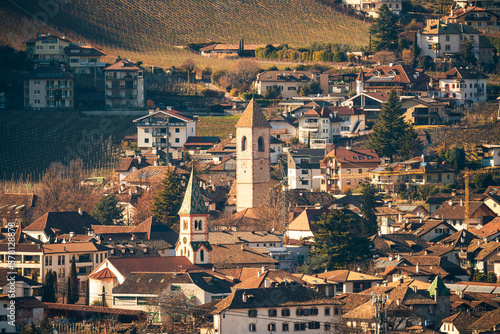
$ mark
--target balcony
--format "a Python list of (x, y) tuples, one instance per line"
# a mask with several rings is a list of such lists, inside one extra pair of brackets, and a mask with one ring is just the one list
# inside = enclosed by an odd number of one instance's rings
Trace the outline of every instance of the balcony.
[(306, 123), (302, 126), (305, 128), (313, 129), (317, 129), (319, 125), (319, 123)]
[(152, 145), (152, 147), (157, 148), (165, 148), (167, 147), (167, 143), (155, 142), (153, 142)]
[(184, 127), (185, 125), (185, 123), (170, 122), (161, 120), (156, 120), (152, 121), (143, 121), (137, 122), (137, 126), (139, 127), (143, 126), (154, 127), (167, 127), (167, 123), (168, 123), (170, 127)]
[(133, 99), (133, 100), (137, 99), (137, 95), (123, 95), (125, 96), (118, 95), (120, 96), (112, 95), (106, 95), (106, 99), (118, 99), (122, 100)]
[(102, 62), (82, 62), (77, 66), (82, 67), (105, 67), (106, 65), (106, 63)]
[[(163, 138), (167, 136), (167, 133), (165, 132), (153, 132), (152, 135), (152, 137), (156, 137)], [(171, 133), (168, 133), (169, 138), (171, 135)]]

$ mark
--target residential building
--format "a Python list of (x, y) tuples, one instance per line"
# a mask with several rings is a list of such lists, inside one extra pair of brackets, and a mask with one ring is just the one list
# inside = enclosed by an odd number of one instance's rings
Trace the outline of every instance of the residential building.
[[(380, 163), (380, 159), (373, 149), (354, 149), (347, 147), (345, 148), (337, 148), (327, 154), (323, 160), (326, 168), (326, 183), (321, 185), (321, 190), (328, 192), (343, 192), (351, 188), (356, 188), (368, 178), (367, 172), (377, 167)], [(351, 173), (355, 175), (350, 176)]]
[(479, 49), (478, 47), (480, 42), (479, 40), (480, 32), (471, 26), (457, 23), (446, 23), (446, 21), (432, 19), (428, 19), (426, 27), (417, 33), (417, 43), (422, 55), (428, 56), (434, 59), (446, 56), (454, 57), (460, 54), (460, 46), (464, 38), (466, 38), (473, 41), (475, 46), (474, 53), (477, 60), (480, 60)]
[(288, 113), (284, 114), (279, 114), (269, 120), (269, 124), (271, 127), (270, 131), (271, 135), (280, 140), (287, 141), (287, 142), (293, 137), (297, 137), (297, 127), (296, 118), (292, 116)]
[(24, 107), (36, 110), (45, 109), (61, 109), (65, 110), (74, 108), (74, 77), (58, 67), (39, 67), (26, 77), (24, 83)]
[(115, 63), (105, 68), (104, 67), (105, 77), (105, 106), (109, 109), (143, 109), (145, 104), (144, 95), (144, 90), (143, 69), (128, 60), (120, 60)]
[(258, 74), (255, 83), (255, 87), (258, 94), (265, 96), (270, 89), (277, 89), (283, 99), (290, 99), (294, 97), (300, 96), (300, 88), (306, 85), (311, 81), (317, 81), (324, 93), (328, 92), (328, 87), (329, 75), (313, 71), (290, 71), (292, 70), (284, 71), (273, 70), (271, 71), (265, 71)]
[(237, 211), (259, 207), (263, 206), (261, 194), (265, 194), (270, 180), (270, 126), (268, 122), (257, 103), (252, 99), (236, 125), (237, 161), (237, 168), (236, 172), (237, 184)]
[(17, 297), (33, 297), (41, 301), (42, 297), (42, 283), (34, 281), (26, 277), (16, 274), (9, 273), (10, 269), (4, 268), (6, 269), (0, 269), (0, 288), (3, 294), (13, 294)]
[(393, 14), (397, 15), (401, 15), (403, 11), (403, 4), (407, 0), (394, 0), (396, 1), (388, 0), (360, 0), (362, 1), (356, 0), (343, 0), (342, 3), (349, 5), (358, 11), (367, 13), (371, 17), (376, 18), (379, 16), (378, 11), (382, 5), (386, 5)]
[[(451, 201), (444, 202), (431, 216), (437, 219), (442, 219), (454, 226), (458, 230), (466, 229), (465, 222), (465, 208), (464, 201), (455, 202), (450, 200)], [(477, 226), (483, 226), (497, 215), (483, 202), (473, 201), (469, 201), (469, 231)]]
[(499, 20), (498, 16), (493, 12), (489, 10), (475, 6), (461, 7), (463, 8), (454, 9), (452, 8), (449, 14), (441, 18), (441, 20), (447, 23), (453, 23), (466, 25), (470, 26), (474, 28), (478, 28), (497, 27)]
[(183, 182), (187, 180), (187, 176), (189, 175), (189, 172), (175, 166), (148, 166), (141, 169), (135, 171), (129, 174), (129, 175), (122, 179), (121, 183), (126, 186), (130, 187), (134, 187), (141, 188), (144, 190), (148, 190), (152, 186), (159, 185), (168, 173), (173, 173), (177, 175), (181, 178)]
[(303, 114), (299, 119), (298, 138), (301, 143), (307, 144), (311, 148), (326, 148), (326, 145), (333, 143), (340, 138), (340, 124), (345, 121), (336, 115), (333, 111), (325, 107), (321, 108), (313, 108)]
[(37, 66), (46, 65), (50, 64), (55, 65), (59, 63), (67, 63), (67, 58), (65, 52), (65, 48), (69, 46), (71, 42), (64, 37), (53, 36), (50, 33), (46, 34), (38, 34), (37, 37), (24, 41), (26, 48), (27, 58), (33, 60)]
[(2, 227), (3, 226), (10, 222), (14, 222), (17, 224), (32, 218), (35, 210), (36, 195), (27, 193), (5, 193), (0, 196), (0, 223), (3, 223)]
[(476, 147), (476, 151), (481, 158), (481, 167), (495, 167), (500, 166), (500, 144), (483, 144)]
[(231, 157), (236, 158), (236, 137), (232, 134), (230, 134), (229, 137), (223, 140), (212, 148), (208, 149), (207, 153), (212, 155), (214, 163), (220, 162), (226, 157)]
[[(19, 297), (11, 298), (8, 294), (0, 295), (0, 331), (3, 333), (19, 333), (21, 328), (28, 328), (32, 322), (35, 326), (39, 326), (44, 317), (45, 304), (41, 301), (33, 297)], [(13, 321), (14, 325), (11, 325)]]
[(439, 80), (439, 89), (440, 87), (442, 97), (450, 98), (458, 105), (467, 105), (473, 103), (482, 103), (486, 102), (487, 76), (479, 72), (455, 67), (438, 76)]
[(340, 302), (334, 299), (326, 298), (317, 292), (300, 285), (289, 285), (281, 287), (258, 289), (238, 289), (217, 304), (213, 312), (214, 318), (214, 330), (221, 334), (239, 332), (251, 332), (262, 333), (266, 332), (281, 333), (296, 331), (306, 331), (310, 333), (321, 333), (332, 330), (339, 323), (342, 312)]
[(348, 106), (354, 108), (362, 109), (365, 114), (365, 120), (368, 121), (368, 120), (372, 121), (378, 120), (378, 113), (381, 109), (383, 104), (388, 101), (388, 94), (379, 92), (361, 92), (359, 93), (343, 102), (342, 101), (342, 106)]
[(486, 198), (484, 198), (484, 203), (498, 216), (500, 216), (500, 186), (490, 186), (485, 190), (484, 195), (486, 195)]
[(153, 159), (147, 159), (146, 157), (138, 156), (136, 157), (132, 157), (122, 158), (120, 161), (120, 166), (115, 169), (115, 173), (119, 175), (118, 176), (120, 182), (126, 177), (132, 173), (142, 168), (153, 165), (157, 164), (158, 162), (157, 160), (151, 161)]
[(100, 57), (105, 56), (105, 53), (98, 49), (85, 43), (79, 44), (70, 43), (70, 45), (64, 48), (64, 50), (66, 57), (66, 61), (74, 72), (80, 74), (91, 74), (96, 73), (101, 70), (105, 67), (106, 63), (100, 61)]
[(285, 142), (279, 139), (278, 139), (271, 135), (270, 138), (270, 164), (274, 164), (278, 163), (279, 159), (283, 156), (284, 152), (284, 146)]
[(496, 332), (500, 330), (500, 309), (496, 309), (482, 314), (480, 318), (471, 324), (468, 328), (470, 330), (475, 334), (482, 333), (487, 333)]
[(404, 116), (407, 123), (415, 126), (424, 125), (437, 125), (450, 123), (452, 118), (448, 112), (448, 103), (441, 102), (430, 98), (421, 97), (421, 98), (406, 98), (401, 100), (401, 107), (405, 112)]
[(358, 136), (365, 131), (366, 122), (365, 115), (364, 111), (362, 109), (349, 107), (350, 106), (341, 106), (337, 107), (329, 107), (330, 110), (334, 112), (335, 115), (344, 121), (340, 123), (340, 135), (343, 137), (347, 137)]
[(314, 232), (318, 231), (318, 227), (314, 223), (320, 220), (322, 215), (329, 212), (330, 210), (326, 208), (305, 208), (288, 226), (288, 235), (289, 239), (294, 240), (302, 240), (304, 239), (313, 240), (314, 236)]
[(388, 95), (393, 88), (399, 96), (426, 96), (429, 89), (430, 77), (420, 70), (416, 70), (406, 65), (391, 65), (378, 65), (371, 69), (361, 69), (356, 80), (356, 87), (357, 94), (364, 92), (371, 92), (384, 93)]
[(290, 149), (287, 153), (287, 164), (288, 170), (287, 174), (288, 178), (288, 185), (290, 189), (303, 189), (311, 191), (320, 188), (321, 184), (324, 179), (321, 172), (321, 167), (322, 161), (325, 155), (325, 149)]
[(197, 118), (192, 116), (183, 114), (173, 109), (165, 110), (150, 110), (148, 114), (139, 118), (134, 120), (136, 124), (138, 137), (137, 141), (139, 149), (166, 149), (167, 147), (180, 148), (185, 145), (189, 137), (196, 136), (196, 124)]
[(321, 279), (325, 279), (329, 281), (336, 282), (334, 295), (332, 291), (327, 295), (332, 296), (336, 296), (341, 295), (347, 293), (358, 293), (371, 288), (382, 282), (383, 278), (370, 275), (360, 272), (348, 270), (336, 270), (317, 274), (317, 277)]

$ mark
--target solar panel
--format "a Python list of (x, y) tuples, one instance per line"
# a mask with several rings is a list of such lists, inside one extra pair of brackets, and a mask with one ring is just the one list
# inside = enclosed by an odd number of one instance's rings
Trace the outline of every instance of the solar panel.
[(467, 287), (466, 285), (454, 284), (445, 284), (445, 285), (449, 290), (454, 291), (464, 291)]
[(490, 286), (481, 286), (469, 285), (465, 291), (466, 292), (485, 293), (491, 293), (494, 289), (494, 287)]
[(498, 287), (494, 289), (492, 293), (493, 294), (500, 294), (500, 287)]

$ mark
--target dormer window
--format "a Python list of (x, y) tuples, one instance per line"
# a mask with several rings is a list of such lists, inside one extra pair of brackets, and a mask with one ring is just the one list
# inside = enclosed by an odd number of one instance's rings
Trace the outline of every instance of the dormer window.
[(380, 76), (380, 72), (378, 71), (374, 71), (373, 74), (373, 76), (377, 76), (376, 77)]
[(388, 72), (388, 76), (391, 77), (395, 77), (396, 75), (396, 73), (392, 70)]

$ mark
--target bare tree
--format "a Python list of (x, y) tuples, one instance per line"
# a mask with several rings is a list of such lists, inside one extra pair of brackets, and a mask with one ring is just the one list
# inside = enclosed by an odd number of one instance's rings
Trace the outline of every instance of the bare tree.
[(396, 57), (394, 53), (389, 51), (381, 51), (374, 54), (373, 57), (374, 60), (381, 65), (386, 65), (396, 60)]
[(158, 190), (158, 187), (153, 187), (142, 194), (139, 198), (134, 206), (134, 211), (133, 218), (134, 224), (139, 224), (145, 220), (153, 215), (152, 207), (153, 200)]

